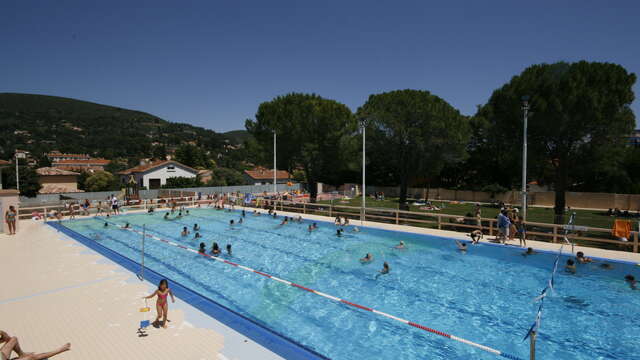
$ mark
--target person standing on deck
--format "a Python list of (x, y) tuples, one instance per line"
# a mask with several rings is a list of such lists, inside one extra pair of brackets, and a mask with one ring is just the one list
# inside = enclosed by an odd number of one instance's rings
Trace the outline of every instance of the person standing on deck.
[(16, 226), (17, 212), (14, 206), (12, 204), (7, 211), (5, 213), (5, 222), (7, 223), (9, 230), (9, 235), (15, 235), (16, 233)]

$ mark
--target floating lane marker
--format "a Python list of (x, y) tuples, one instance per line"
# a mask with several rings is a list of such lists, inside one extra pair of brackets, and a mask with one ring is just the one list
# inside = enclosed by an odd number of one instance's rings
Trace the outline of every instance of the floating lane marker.
[[(434, 334), (465, 344), (472, 346), (484, 351), (512, 360), (524, 360), (521, 358), (477, 343), (427, 327), (423, 325), (368, 307), (342, 299), (333, 296), (271, 275), (239, 264), (204, 253), (201, 253), (196, 250), (166, 239), (162, 239), (154, 235), (147, 234), (148, 237), (187, 251), (203, 256), (221, 263), (224, 263), (262, 276), (270, 279), (320, 296), (361, 310), (371, 312), (376, 314), (430, 333)], [(114, 223), (110, 224), (120, 227), (119, 228), (143, 235), (143, 232), (132, 228), (124, 228)]]

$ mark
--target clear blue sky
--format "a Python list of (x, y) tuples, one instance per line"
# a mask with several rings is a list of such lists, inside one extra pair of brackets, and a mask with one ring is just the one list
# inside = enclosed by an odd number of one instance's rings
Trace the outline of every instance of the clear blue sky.
[[(171, 121), (186, 122), (220, 131), (244, 128), (244, 119), (253, 117), (259, 103), (289, 92), (313, 92), (344, 103), (355, 111), (372, 93), (405, 88), (426, 89), (442, 97), (465, 114), (473, 114), (476, 105), (485, 102), (493, 91), (530, 64), (544, 62), (587, 60), (619, 63), (635, 74), (640, 73), (640, 1), (426, 1), (140, 1), (23, 1), (0, 2), (0, 92), (26, 92), (70, 97), (149, 112)], [(632, 104), (635, 112), (640, 118), (640, 100)], [(640, 95), (640, 85), (634, 89)]]

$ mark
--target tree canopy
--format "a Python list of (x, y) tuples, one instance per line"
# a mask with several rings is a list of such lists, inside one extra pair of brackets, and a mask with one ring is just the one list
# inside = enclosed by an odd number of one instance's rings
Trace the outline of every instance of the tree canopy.
[(120, 184), (118, 180), (115, 176), (108, 172), (104, 171), (98, 171), (85, 178), (84, 182), (84, 188), (86, 191), (93, 192), (105, 191), (114, 190), (119, 190)]
[(374, 178), (385, 179), (390, 183), (400, 184), (400, 203), (403, 207), (407, 197), (407, 189), (411, 182), (426, 182), (438, 175), (445, 164), (459, 162), (465, 158), (466, 154), (465, 148), (469, 135), (468, 119), (444, 100), (426, 91), (414, 90), (399, 90), (379, 94), (371, 95), (367, 101), (357, 112), (357, 117), (366, 123), (367, 154), (371, 164), (370, 168)]
[(616, 64), (580, 61), (575, 63), (540, 64), (531, 66), (492, 94), (487, 104), (479, 108), (474, 152), (479, 156), (477, 165), (492, 173), (494, 181), (510, 187), (517, 183), (521, 165), (521, 158), (523, 117), (521, 107), (523, 96), (530, 96), (531, 109), (534, 113), (529, 121), (528, 132), (530, 174), (553, 184), (555, 192), (555, 213), (561, 216), (565, 208), (565, 190), (587, 177), (596, 174), (588, 168), (601, 163), (598, 172), (615, 176), (621, 159), (619, 154), (635, 124), (635, 117), (629, 106), (634, 99), (633, 86), (637, 77), (627, 72), (622, 66)]
[(349, 108), (337, 101), (326, 99), (314, 94), (291, 93), (261, 104), (258, 109), (255, 120), (246, 120), (246, 128), (261, 146), (264, 151), (273, 155), (273, 131), (277, 133), (277, 163), (279, 168), (285, 168), (290, 172), (299, 167), (303, 169), (309, 188), (311, 198), (315, 200), (317, 191), (316, 185), (319, 181), (334, 184), (341, 183), (342, 175), (347, 168), (353, 143), (352, 137), (357, 129), (357, 124)]

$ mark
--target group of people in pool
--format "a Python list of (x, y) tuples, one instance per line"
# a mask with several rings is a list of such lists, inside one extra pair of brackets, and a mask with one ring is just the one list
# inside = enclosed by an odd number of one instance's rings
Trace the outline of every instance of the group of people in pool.
[[(217, 242), (213, 242), (211, 247), (210, 254), (216, 256), (220, 255), (221, 254), (221, 250)], [(198, 252), (202, 254), (207, 254), (206, 245), (204, 242), (200, 242), (199, 248)], [(227, 254), (228, 256), (232, 256), (232, 248), (231, 244), (227, 244), (226, 247)]]

